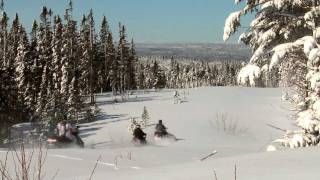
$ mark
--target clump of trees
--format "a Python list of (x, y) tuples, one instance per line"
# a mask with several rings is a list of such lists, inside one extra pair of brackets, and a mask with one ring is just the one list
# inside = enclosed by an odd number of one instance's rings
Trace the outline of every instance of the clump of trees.
[(262, 72), (268, 74), (273, 78), (272, 72), (279, 71), (281, 85), (291, 86), (296, 94), (292, 97), (292, 101), (296, 106), (297, 113), (295, 114), (295, 118), (297, 126), (301, 127), (301, 131), (287, 131), (283, 138), (276, 140), (292, 148), (309, 146), (319, 144), (320, 140), (320, 73), (320, 51), (319, 47), (320, 29), (320, 0), (307, 0), (303, 1), (299, 0), (283, 0), (275, 1), (271, 0), (257, 1), (249, 1), (237, 0), (236, 3), (244, 3), (244, 7), (242, 10), (232, 13), (226, 20), (224, 35), (224, 40), (226, 40), (241, 26), (240, 21), (241, 17), (251, 12), (256, 12), (255, 18), (251, 23), (247, 31), (242, 34), (239, 40), (251, 47), (253, 55), (248, 65), (247, 64), (239, 75), (239, 82), (244, 85), (254, 85), (261, 76)]
[(54, 121), (64, 119), (72, 120), (84, 117), (83, 113), (94, 112), (95, 97), (93, 93), (111, 90), (115, 94), (124, 92), (129, 89), (135, 88), (135, 70), (137, 60), (133, 40), (129, 42), (124, 25), (119, 24), (119, 40), (115, 41), (106, 17), (103, 18), (97, 31), (93, 11), (83, 15), (80, 23), (73, 18), (73, 6), (71, 0), (62, 17), (47, 7), (43, 7), (39, 21), (33, 21), (31, 33), (27, 33), (21, 22), (18, 14), (10, 21), (2, 1), (0, 9), (1, 13), (0, 20), (0, 122), (1, 131), (8, 126), (18, 122), (29, 121)]
[(137, 89), (166, 88), (192, 88), (206, 86), (232, 86), (236, 85), (236, 78), (241, 68), (241, 62), (237, 61), (205, 61), (189, 59), (178, 59), (163, 57), (141, 57), (137, 69)]

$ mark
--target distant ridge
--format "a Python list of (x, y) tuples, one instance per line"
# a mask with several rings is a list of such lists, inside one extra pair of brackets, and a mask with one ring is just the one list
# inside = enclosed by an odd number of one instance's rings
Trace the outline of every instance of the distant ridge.
[(243, 45), (233, 44), (228, 44), (194, 43), (137, 43), (136, 48), (138, 56), (161, 56), (170, 57), (172, 56), (176, 58), (188, 58), (206, 60), (236, 60), (247, 61), (251, 56), (251, 52), (249, 48)]

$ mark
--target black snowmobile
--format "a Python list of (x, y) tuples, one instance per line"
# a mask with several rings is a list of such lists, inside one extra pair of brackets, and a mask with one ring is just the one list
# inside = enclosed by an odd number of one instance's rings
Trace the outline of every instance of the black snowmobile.
[(155, 140), (157, 141), (162, 139), (166, 139), (170, 140), (175, 141), (177, 140), (175, 136), (167, 132), (167, 128), (163, 125), (162, 120), (159, 120), (158, 125), (157, 123), (155, 130), (156, 128), (154, 135)]
[(147, 144), (146, 138), (147, 134), (143, 132), (139, 125), (134, 129), (133, 136), (133, 140), (132, 140), (134, 144)]

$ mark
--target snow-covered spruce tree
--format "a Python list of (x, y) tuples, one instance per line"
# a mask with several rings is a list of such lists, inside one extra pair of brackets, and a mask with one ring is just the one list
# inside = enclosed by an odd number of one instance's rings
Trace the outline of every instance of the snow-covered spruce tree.
[(69, 96), (69, 77), (71, 77), (70, 74), (70, 67), (69, 62), (65, 59), (63, 57), (62, 62), (62, 67), (61, 72), (62, 70), (61, 82), (60, 88), (61, 87), (60, 91), (61, 97), (61, 111), (62, 115), (67, 114), (67, 103), (66, 103)]
[(151, 79), (152, 88), (157, 89), (159, 88), (159, 82), (161, 79), (160, 69), (159, 65), (157, 61), (154, 61), (152, 66), (151, 69), (151, 75), (152, 81)]
[(74, 118), (77, 120), (78, 120), (78, 113), (81, 109), (81, 99), (79, 95), (78, 82), (77, 78), (78, 77), (74, 76), (69, 86), (69, 90), (68, 105), (68, 111), (69, 117)]
[(61, 50), (63, 46), (63, 41), (62, 37), (63, 29), (62, 20), (59, 16), (55, 16), (54, 21), (54, 31), (53, 36), (52, 43), (53, 61), (52, 59), (53, 66), (52, 64), (53, 70), (53, 77), (52, 75), (53, 81), (53, 97), (52, 95), (53, 101), (53, 109), (54, 119), (59, 119), (63, 116), (62, 115), (63, 102), (61, 92), (62, 71), (62, 51)]
[(39, 31), (37, 47), (39, 52), (39, 60), (40, 66), (42, 70), (41, 81), (39, 95), (39, 99), (37, 103), (37, 113), (41, 116), (46, 115), (44, 116), (52, 115), (52, 97), (53, 93), (52, 70), (52, 50), (51, 45), (52, 39), (51, 22), (48, 20), (51, 18), (52, 14), (51, 10), (49, 10), (45, 7), (44, 6), (41, 15), (40, 14), (41, 22), (39, 27)]
[(82, 77), (81, 71), (84, 69), (81, 62), (82, 58), (82, 48), (81, 43), (81, 38), (85, 38), (82, 36), (78, 36), (76, 25), (76, 21), (72, 20), (72, 1), (70, 1), (69, 6), (66, 11), (65, 18), (67, 22), (64, 26), (63, 31), (63, 46), (61, 52), (63, 56), (62, 61), (62, 80), (61, 84), (62, 104), (63, 114), (67, 114), (68, 119), (74, 120), (78, 120), (78, 114), (84, 110), (85, 103), (81, 96), (81, 92), (84, 96), (86, 93), (86, 89), (82, 89), (80, 81)]
[[(239, 40), (250, 46), (254, 53), (250, 60), (250, 64), (241, 70), (239, 78), (239, 84), (246, 84), (248, 79), (250, 85), (258, 85), (262, 82), (257, 83), (257, 79), (260, 79), (261, 71), (270, 69), (269, 65), (273, 65), (278, 61), (277, 56), (274, 56), (272, 62), (268, 63), (274, 47), (279, 44), (294, 41), (304, 36), (304, 34), (312, 33), (311, 29), (306, 27), (303, 19), (301, 18), (307, 10), (304, 9), (305, 5), (311, 7), (312, 3), (311, 1), (287, 1), (283, 0), (279, 1), (263, 0), (265, 1), (247, 1), (244, 9), (233, 13), (227, 18), (224, 33), (224, 40), (227, 40), (237, 29), (240, 25), (240, 18), (248, 13), (257, 10), (256, 17), (251, 23), (247, 31), (240, 36)], [(295, 65), (295, 69), (301, 71), (305, 71), (305, 68), (299, 66), (299, 63), (289, 63)], [(287, 61), (293, 61), (296, 55), (290, 52), (291, 59), (290, 57), (286, 57)], [(281, 56), (289, 56), (286, 54), (276, 54)], [(239, 3), (243, 1), (236, 1)]]
[[(293, 76), (289, 80), (293, 81), (298, 93), (300, 97), (297, 102), (299, 110), (297, 117), (297, 125), (303, 129), (297, 132), (288, 131), (284, 138), (277, 140), (292, 148), (304, 146), (315, 145), (319, 143), (320, 117), (318, 111), (320, 111), (320, 92), (320, 77), (319, 73), (320, 57), (318, 41), (320, 36), (318, 23), (320, 19), (320, 10), (319, 1), (315, 0), (281, 0), (277, 1), (269, 0), (254, 0), (252, 1), (247, 1), (244, 9), (231, 14), (227, 19), (224, 34), (224, 40), (227, 40), (240, 26), (240, 18), (244, 15), (250, 12), (256, 11), (256, 17), (251, 23), (248, 31), (240, 36), (240, 40), (251, 47), (254, 53), (248, 65), (243, 68), (240, 73), (238, 79), (240, 84), (250, 83), (250, 85), (255, 85), (256, 79), (260, 77), (261, 70), (266, 70), (270, 72), (277, 64), (281, 68), (291, 69), (295, 72), (289, 74)], [(237, 4), (243, 0), (236, 0)]]
[(142, 71), (144, 71), (145, 79), (145, 83), (144, 83), (146, 88), (149, 89), (153, 88), (152, 87), (152, 81), (151, 72), (151, 68), (149, 63), (148, 62), (145, 66), (144, 70)]
[[(77, 97), (80, 92), (80, 87), (78, 81), (82, 68), (80, 60), (81, 60), (81, 48), (77, 48), (80, 46), (78, 42), (78, 33), (76, 27), (76, 22), (72, 18), (72, 3), (70, 0), (69, 5), (70, 6), (66, 9), (65, 16), (66, 23), (63, 27), (62, 38), (62, 46), (60, 50), (62, 58), (61, 59), (61, 67), (62, 65), (61, 74), (60, 90), (61, 98), (61, 102), (60, 106), (61, 111), (60, 114), (64, 116), (69, 115), (68, 118), (74, 118), (70, 115), (70, 111), (77, 115), (78, 114), (73, 112), (75, 103), (71, 103), (70, 96), (74, 96), (72, 98), (73, 100), (78, 99)], [(75, 106), (80, 108), (81, 101)], [(75, 94), (70, 95), (70, 92), (78, 92)], [(73, 86), (75, 82), (78, 86)], [(72, 108), (70, 104), (74, 104)], [(72, 81), (74, 77), (74, 83)], [(71, 87), (74, 90), (70, 90)]]
[(85, 95), (90, 93), (89, 87), (90, 75), (89, 69), (90, 63), (90, 53), (89, 55), (90, 47), (89, 49), (90, 44), (89, 35), (89, 30), (90, 32), (87, 22), (87, 17), (84, 15), (81, 22), (79, 39), (81, 52), (80, 60), (81, 66), (80, 64), (81, 70), (81, 77), (80, 75), (81, 82), (81, 86), (82, 92), (81, 90), (82, 95)]
[(107, 20), (105, 16), (104, 15), (101, 25), (100, 34), (100, 38), (98, 44), (98, 52), (101, 59), (100, 59), (98, 67), (98, 86), (101, 90), (101, 92), (102, 92), (107, 89), (108, 75), (109, 70), (110, 72), (110, 60), (108, 55), (109, 51), (108, 44), (107, 45), (108, 35), (110, 32), (109, 26)]
[(0, 41), (1, 45), (1, 49), (0, 53), (1, 57), (1, 61), (2, 67), (8, 68), (9, 67), (9, 63), (7, 58), (8, 50), (8, 23), (9, 19), (6, 13), (7, 12), (2, 11), (1, 14), (2, 15), (0, 25), (0, 30), (1, 36)]
[(108, 73), (108, 78), (107, 78), (110, 83), (110, 86), (114, 96), (115, 95), (116, 95), (119, 90), (120, 81), (119, 80), (119, 62), (116, 57), (116, 51), (114, 45), (112, 33), (108, 33), (107, 42), (107, 44), (109, 51), (107, 56), (110, 61), (110, 70)]
[[(125, 68), (121, 67), (111, 33), (105, 20), (103, 23), (105, 28), (102, 28), (103, 35), (100, 48), (96, 40), (97, 35), (94, 29), (93, 11), (85, 16), (85, 21), (81, 25), (79, 30), (77, 27), (77, 21), (73, 20), (72, 13), (72, 3), (69, 3), (69, 7), (65, 11), (65, 21), (63, 21), (57, 16), (53, 19), (53, 12), (48, 8), (44, 7), (42, 10), (39, 23), (34, 20), (30, 36), (24, 35), (24, 41), (22, 45), (20, 30), (23, 29), (17, 14), (10, 23), (8, 17), (4, 10), (3, 6), (0, 6), (1, 15), (0, 20), (0, 70), (7, 73), (0, 74), (1, 82), (6, 82), (6, 90), (2, 89), (3, 95), (8, 94), (13, 94), (6, 97), (1, 97), (10, 107), (6, 105), (6, 111), (9, 112), (23, 111), (32, 113), (30, 120), (48, 120), (62, 116), (68, 115), (70, 118), (75, 111), (79, 111), (83, 112), (84, 102), (86, 102), (86, 96), (90, 96), (92, 101), (94, 101), (93, 95), (102, 85), (106, 91), (112, 89), (115, 93), (120, 90), (120, 69), (124, 68), (123, 75), (125, 75), (125, 80), (122, 86), (126, 89), (132, 89), (136, 88), (135, 79), (135, 64), (136, 58), (133, 42), (131, 46), (126, 42), (125, 27), (121, 29), (123, 35), (121, 38), (125, 40), (126, 51), (124, 60)], [(29, 108), (18, 103), (23, 101), (28, 104)], [(96, 53), (103, 50), (102, 54)], [(100, 67), (104, 68), (102, 73)], [(56, 115), (58, 111), (60, 115)]]
[(146, 127), (146, 125), (147, 125), (150, 118), (149, 114), (146, 107), (144, 105), (143, 111), (141, 117), (141, 119), (138, 123), (142, 126), (140, 127), (144, 127), (142, 128)]
[(94, 103), (95, 102), (94, 95), (95, 86), (94, 67), (94, 58), (95, 50), (94, 50), (96, 39), (94, 33), (94, 21), (93, 12), (91, 9), (89, 13), (86, 17), (84, 14), (81, 24), (80, 36), (81, 48), (81, 79), (81, 87), (83, 91), (82, 92), (83, 95), (89, 95), (90, 97), (90, 103)]
[(146, 88), (145, 84), (145, 80), (144, 69), (145, 69), (143, 64), (141, 63), (137, 68), (137, 73), (136, 77), (137, 89), (142, 90), (140, 89), (144, 89)]
[(133, 65), (129, 56), (129, 48), (127, 39), (126, 30), (125, 26), (120, 23), (119, 24), (119, 40), (117, 54), (117, 58), (119, 63), (119, 67), (120, 87), (120, 94), (123, 94), (127, 91), (125, 90), (129, 90), (131, 86), (130, 82), (131, 78), (130, 76), (132, 75), (130, 71), (132, 68), (131, 66)]
[(29, 77), (30, 75), (30, 80), (32, 92), (32, 100), (30, 100), (31, 104), (32, 112), (35, 112), (37, 99), (38, 95), (40, 91), (40, 86), (42, 69), (39, 62), (39, 56), (37, 47), (38, 37), (38, 25), (36, 21), (34, 21), (32, 25), (32, 29), (30, 35), (30, 48), (29, 52), (30, 52), (29, 56), (30, 60), (30, 64), (28, 64), (29, 68), (30, 68), (30, 72)]
[[(15, 57), (9, 57), (10, 52), (14, 51), (10, 48), (11, 43), (9, 43), (12, 33), (9, 32), (9, 19), (4, 9), (3, 0), (0, 5), (0, 65), (0, 80), (1, 84), (0, 91), (1, 91), (0, 96), (0, 110), (1, 114), (0, 123), (0, 132), (1, 136), (4, 132), (8, 132), (7, 129), (9, 127), (13, 124), (24, 120), (20, 117), (25, 115), (23, 105), (19, 100), (18, 96), (18, 92), (15, 73), (15, 62), (14, 64)], [(19, 36), (19, 33), (16, 34)]]
[(128, 88), (132, 90), (137, 88), (136, 75), (136, 71), (138, 64), (137, 65), (138, 60), (135, 48), (135, 44), (133, 39), (132, 38), (130, 45), (131, 45), (129, 50), (128, 65), (128, 84), (129, 84)]
[(30, 60), (28, 55), (29, 53), (29, 47), (27, 35), (23, 27), (21, 25), (18, 32), (20, 36), (19, 38), (16, 58), (15, 59), (15, 78), (17, 86), (18, 94), (18, 98), (20, 103), (25, 105), (27, 109), (31, 110), (32, 96), (32, 92), (31, 85), (29, 81), (31, 77), (29, 77), (31, 72), (30, 73), (30, 68), (28, 65)]
[(14, 19), (12, 22), (12, 23), (8, 38), (8, 51), (7, 58), (6, 56), (8, 62), (8, 66), (13, 67), (14, 69), (15, 59), (16, 55), (17, 57), (17, 50), (19, 45), (20, 35), (20, 23), (18, 14), (16, 14)]
[(88, 66), (89, 74), (89, 85), (90, 99), (90, 103), (93, 105), (95, 102), (95, 98), (94, 93), (96, 89), (97, 82), (96, 77), (96, 72), (94, 69), (94, 64), (96, 53), (96, 44), (95, 25), (93, 11), (92, 9), (91, 9), (87, 17), (88, 21), (89, 33), (89, 49), (88, 53), (89, 57), (89, 68)]

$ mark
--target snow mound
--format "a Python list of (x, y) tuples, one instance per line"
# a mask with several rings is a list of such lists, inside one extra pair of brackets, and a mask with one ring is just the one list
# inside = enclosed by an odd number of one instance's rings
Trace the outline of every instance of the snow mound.
[(255, 86), (256, 84), (256, 79), (258, 79), (259, 78), (261, 74), (261, 70), (260, 67), (257, 66), (252, 64), (249, 64), (247, 65), (241, 69), (238, 75), (238, 76), (237, 80), (240, 85), (245, 85), (249, 84), (251, 86)]
[(169, 145), (177, 141), (177, 138), (174, 136), (170, 134), (170, 135), (165, 137), (161, 137), (155, 136), (154, 139), (154, 143), (158, 145), (168, 146)]
[(268, 152), (272, 152), (277, 151), (277, 148), (273, 145), (269, 145), (266, 150)]

